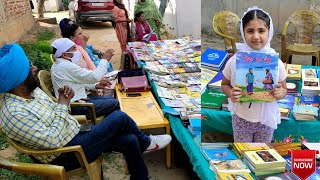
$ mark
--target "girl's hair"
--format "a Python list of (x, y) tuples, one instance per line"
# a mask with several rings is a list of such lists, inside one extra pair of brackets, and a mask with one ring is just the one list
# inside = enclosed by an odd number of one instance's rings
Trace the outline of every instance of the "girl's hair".
[(139, 20), (137, 19), (140, 18), (143, 13), (143, 11), (140, 11), (136, 13), (135, 16), (134, 20), (135, 22)]
[(64, 38), (69, 38), (69, 40), (71, 36), (74, 36), (75, 32), (80, 26), (76, 24), (69, 24), (65, 27), (64, 34)]
[(61, 20), (59, 24), (60, 30), (61, 30), (61, 34), (65, 39), (65, 29), (67, 25), (68, 27), (69, 22), (75, 23), (74, 22), (74, 21), (70, 19), (66, 18), (65, 18)]
[[(121, 9), (123, 9), (125, 11), (126, 19), (129, 19), (128, 13), (126, 9), (124, 4), (119, 3), (117, 0), (113, 0), (114, 5)], [(130, 29), (129, 22), (127, 22), (127, 41), (130, 41), (131, 37), (130, 33)], [(116, 27), (116, 24), (115, 25)]]
[(268, 15), (261, 10), (251, 10), (253, 11), (249, 11), (242, 19), (243, 28), (242, 26), (243, 30), (249, 22), (250, 21), (256, 18), (264, 21), (268, 29), (270, 29), (270, 19)]

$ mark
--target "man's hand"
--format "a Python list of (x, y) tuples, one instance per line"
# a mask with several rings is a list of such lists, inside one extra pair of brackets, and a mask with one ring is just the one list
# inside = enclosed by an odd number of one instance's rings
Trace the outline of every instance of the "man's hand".
[(114, 50), (112, 49), (108, 49), (106, 52), (102, 53), (102, 57), (108, 61), (112, 60), (110, 59), (114, 56), (113, 52), (114, 54)]
[(65, 86), (63, 87), (58, 89), (59, 96), (58, 103), (61, 104), (69, 105), (71, 100), (74, 96), (74, 92), (71, 87), (67, 86)]
[(98, 84), (96, 84), (96, 89), (104, 89), (105, 87), (109, 87), (113, 84), (106, 78), (102, 78), (104, 79), (100, 80)]
[(237, 87), (233, 87), (232, 89), (231, 96), (230, 98), (232, 102), (238, 102), (239, 101), (241, 96), (242, 96), (242, 90), (241, 89)]
[(281, 96), (282, 96), (283, 87), (282, 87), (281, 83), (278, 83), (278, 84), (275, 89), (270, 92), (276, 100), (278, 100), (282, 98)]

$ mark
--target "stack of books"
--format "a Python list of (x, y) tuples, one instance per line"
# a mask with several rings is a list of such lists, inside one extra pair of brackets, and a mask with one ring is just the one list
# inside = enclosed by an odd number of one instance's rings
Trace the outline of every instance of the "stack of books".
[(297, 105), (293, 107), (293, 115), (296, 120), (307, 121), (316, 121), (316, 119), (319, 115), (318, 113), (318, 109), (317, 107), (309, 106), (305, 106)]
[(225, 180), (224, 175), (224, 173), (236, 173), (243, 174), (247, 175), (244, 177), (251, 177), (249, 173), (250, 173), (250, 170), (248, 168), (241, 160), (237, 159), (238, 160), (228, 160), (222, 161), (210, 160), (210, 169), (214, 171), (217, 176), (217, 179), (221, 179)]
[(310, 106), (319, 107), (319, 103), (318, 96), (301, 96), (300, 105), (303, 106)]
[(271, 148), (265, 143), (233, 143), (232, 146), (234, 150), (234, 151), (238, 156), (241, 160), (243, 158), (244, 152), (250, 151), (263, 150), (267, 150)]
[(287, 76), (287, 80), (300, 80), (301, 78), (301, 65), (289, 64), (286, 65)]
[(196, 135), (200, 134), (201, 130), (201, 119), (191, 118), (189, 119), (190, 125), (188, 125), (188, 130), (191, 134), (192, 135), (194, 136), (192, 137), (198, 136)]
[(201, 67), (206, 68), (212, 70), (218, 71), (222, 70), (223, 67), (226, 61), (228, 56), (228, 52), (215, 49), (208, 48), (201, 56)]
[(206, 69), (206, 68), (201, 67), (201, 76), (200, 80), (201, 84), (201, 94), (205, 91), (208, 84), (218, 73), (218, 72)]
[(227, 98), (223, 101), (222, 106), (222, 110), (225, 111), (229, 111), (228, 106), (228, 101), (229, 103), (228, 98)]
[(314, 69), (302, 69), (302, 86), (301, 93), (304, 95), (312, 95), (319, 96), (320, 92), (320, 84), (319, 79), (317, 75), (317, 71)]
[(273, 149), (272, 149), (267, 150), (253, 151), (248, 151), (244, 153), (244, 162), (249, 168), (256, 176), (263, 175), (271, 174), (280, 173), (284, 172), (286, 167), (286, 161), (277, 151)]

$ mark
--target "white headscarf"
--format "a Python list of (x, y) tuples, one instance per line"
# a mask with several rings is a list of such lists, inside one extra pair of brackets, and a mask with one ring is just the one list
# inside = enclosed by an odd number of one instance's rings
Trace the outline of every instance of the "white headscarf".
[[(273, 37), (274, 32), (273, 27), (273, 22), (271, 16), (266, 12), (262, 9), (256, 6), (248, 8), (248, 9), (243, 15), (241, 19), (240, 26), (240, 31), (243, 39), (245, 43), (244, 43), (245, 45), (243, 46), (245, 46), (243, 50), (246, 51), (264, 52), (265, 53), (276, 53), (276, 51), (272, 48), (270, 47), (270, 43)], [(269, 36), (267, 44), (261, 49), (259, 50), (255, 50), (251, 48), (248, 46), (246, 41), (245, 40), (243, 28), (243, 17), (249, 12), (254, 10), (260, 10), (269, 16), (270, 21), (269, 30)]]
[(68, 38), (61, 38), (57, 39), (50, 45), (56, 49), (56, 51), (54, 57), (57, 58), (61, 57), (61, 56), (63, 53), (68, 51), (71, 47), (75, 45), (75, 43)]
[[(250, 51), (266, 53), (277, 53), (274, 49), (270, 47), (270, 43), (272, 39), (273, 35), (273, 24), (271, 16), (266, 12), (256, 6), (249, 8), (248, 9), (244, 14), (241, 19), (240, 27), (240, 31), (243, 39), (245, 43), (243, 49), (240, 50), (242, 51)], [(269, 16), (270, 21), (269, 34), (268, 41), (266, 45), (261, 49), (259, 50), (255, 50), (249, 47), (246, 42), (245, 40), (243, 28), (243, 22), (242, 20), (245, 15), (252, 10), (260, 10), (262, 11)], [(262, 102), (262, 103), (259, 121), (260, 123), (265, 125), (274, 129), (277, 129), (277, 125), (281, 123), (280, 112), (277, 104), (275, 100), (274, 102)], [(232, 102), (230, 98), (228, 98), (229, 103), (228, 106), (229, 111), (233, 114), (235, 113), (237, 109), (238, 103), (236, 103)], [(231, 85), (235, 87), (235, 80), (231, 80)], [(274, 112), (275, 114), (274, 116), (270, 116), (269, 112)], [(233, 66), (233, 68), (234, 72), (235, 70), (235, 60)], [(231, 79), (235, 79), (235, 74), (233, 78)], [(231, 57), (235, 59), (235, 56)]]

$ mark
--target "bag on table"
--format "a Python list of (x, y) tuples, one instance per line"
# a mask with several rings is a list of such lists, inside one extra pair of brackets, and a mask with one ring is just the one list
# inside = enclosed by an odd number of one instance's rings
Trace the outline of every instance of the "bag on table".
[(146, 73), (142, 68), (138, 68), (136, 69), (124, 70), (119, 72), (118, 75), (118, 81), (121, 85), (123, 87), (119, 90), (121, 91), (130, 92), (140, 92), (147, 91), (151, 89), (149, 85), (148, 84), (148, 80), (146, 74)]

